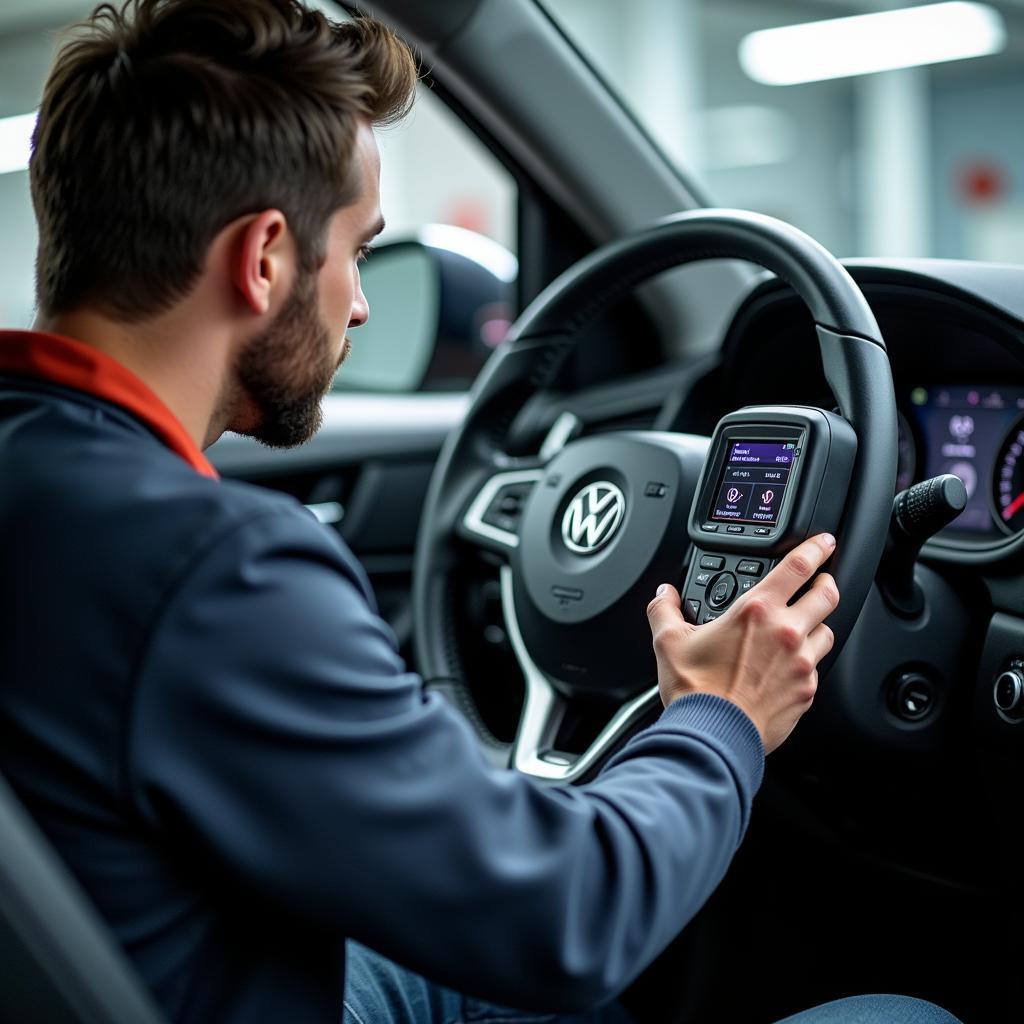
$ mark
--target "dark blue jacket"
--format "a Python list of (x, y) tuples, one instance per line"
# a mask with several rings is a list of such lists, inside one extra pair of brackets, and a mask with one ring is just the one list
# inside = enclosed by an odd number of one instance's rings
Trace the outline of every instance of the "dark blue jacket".
[(338, 536), (291, 499), (259, 488), (201, 477), (132, 415), (98, 398), (52, 384), (0, 378), (0, 767), (93, 898), (172, 1021), (339, 1023), (347, 936), (449, 986), (506, 1004), (553, 1009), (576, 1009), (606, 1000), (622, 989), (692, 917), (722, 877), (742, 836), (763, 765), (761, 742), (751, 722), (732, 704), (704, 695), (679, 699), (585, 788), (550, 788), (512, 771), (490, 769), (463, 721), (403, 666), (358, 563)]

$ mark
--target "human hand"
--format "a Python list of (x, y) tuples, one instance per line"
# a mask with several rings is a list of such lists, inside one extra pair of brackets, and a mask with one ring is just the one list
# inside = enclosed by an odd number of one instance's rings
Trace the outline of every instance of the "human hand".
[(833, 631), (822, 621), (836, 608), (840, 596), (833, 577), (823, 572), (804, 595), (791, 606), (787, 603), (834, 551), (835, 539), (823, 533), (797, 546), (754, 588), (739, 598), (720, 618), (698, 627), (684, 621), (677, 589), (664, 584), (647, 610), (652, 631), (662, 700), (665, 705), (687, 693), (710, 692), (737, 704), (751, 718), (761, 735), (767, 753), (779, 747), (811, 705), (817, 688), (817, 664), (833, 646)]

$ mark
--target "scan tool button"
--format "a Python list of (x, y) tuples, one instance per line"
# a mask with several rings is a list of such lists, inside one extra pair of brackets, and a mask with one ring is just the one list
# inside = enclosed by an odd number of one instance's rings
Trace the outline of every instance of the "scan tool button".
[(701, 569), (719, 570), (723, 568), (725, 563), (725, 557), (713, 555), (705, 555), (701, 557), (699, 565)]
[(710, 609), (719, 610), (728, 605), (735, 595), (737, 590), (737, 582), (735, 576), (728, 572), (719, 573), (709, 584), (707, 592), (707, 602)]
[(699, 616), (701, 607), (701, 602), (697, 600), (687, 599), (684, 603), (684, 617), (685, 621), (692, 624), (696, 624), (699, 620)]
[(743, 560), (739, 562), (735, 571), (740, 575), (751, 576), (761, 576), (764, 567), (762, 562), (755, 560)]

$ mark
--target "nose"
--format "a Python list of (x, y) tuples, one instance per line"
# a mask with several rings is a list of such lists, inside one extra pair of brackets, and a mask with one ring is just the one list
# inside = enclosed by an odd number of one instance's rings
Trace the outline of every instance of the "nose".
[(361, 281), (357, 273), (355, 291), (348, 328), (352, 328), (361, 326), (367, 322), (369, 317), (369, 306), (361, 286)]

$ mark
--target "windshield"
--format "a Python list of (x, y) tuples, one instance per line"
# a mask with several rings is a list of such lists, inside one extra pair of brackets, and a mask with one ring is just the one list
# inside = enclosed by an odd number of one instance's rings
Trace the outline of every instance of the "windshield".
[(1001, 262), (1024, 262), (1024, 137), (1018, 125), (1024, 99), (1024, 1), (919, 5), (808, 0), (640, 0), (626, 4), (600, 0), (544, 0), (544, 6), (662, 147), (714, 205), (752, 209), (791, 221), (841, 256), (968, 258)]

